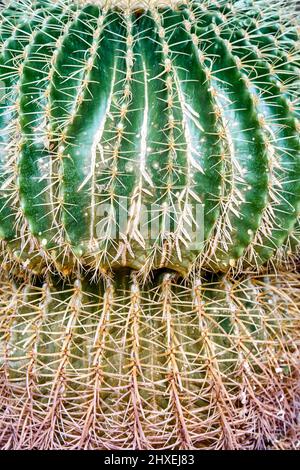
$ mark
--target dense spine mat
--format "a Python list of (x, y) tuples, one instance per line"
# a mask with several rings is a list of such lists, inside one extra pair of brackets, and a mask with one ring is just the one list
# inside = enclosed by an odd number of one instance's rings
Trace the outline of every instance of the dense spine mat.
[(159, 272), (144, 286), (139, 284), (136, 271), (125, 271), (95, 284), (76, 276), (67, 282), (52, 277), (33, 283), (18, 283), (3, 277), (0, 287), (0, 444), (4, 449), (164, 449), (237, 449), (296, 448), (299, 438), (297, 421), (299, 414), (299, 275), (248, 277), (233, 281), (225, 277), (198, 278), (190, 285), (179, 280), (174, 272)]

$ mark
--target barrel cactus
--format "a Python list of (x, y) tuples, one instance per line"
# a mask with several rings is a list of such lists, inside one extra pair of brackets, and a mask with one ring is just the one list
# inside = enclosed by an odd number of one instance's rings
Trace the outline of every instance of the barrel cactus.
[(298, 448), (300, 440), (299, 331), (300, 327), (298, 258), (300, 246), (299, 34), (293, 2), (257, 0), (118, 0), (9, 0), (0, 13), (0, 449), (227, 449)]
[[(153, 269), (167, 267), (186, 274), (201, 266), (223, 271), (235, 267), (239, 271), (263, 265), (281, 248), (293, 233), (299, 214), (300, 182), (298, 102), (299, 98), (299, 53), (297, 28), (278, 12), (278, 1), (271, 5), (261, 1), (224, 2), (196, 1), (170, 2), (170, 7), (151, 0), (142, 7), (138, 2), (126, 2), (128, 6), (110, 1), (78, 2), (48, 1), (11, 2), (2, 12), (0, 74), (2, 80), (1, 125), (1, 156), (0, 231), (5, 259), (9, 255), (40, 275), (52, 265), (64, 274), (70, 274), (75, 267), (91, 268), (98, 272), (120, 266), (133, 268), (147, 274)], [(193, 240), (194, 232), (201, 236), (201, 240)]]

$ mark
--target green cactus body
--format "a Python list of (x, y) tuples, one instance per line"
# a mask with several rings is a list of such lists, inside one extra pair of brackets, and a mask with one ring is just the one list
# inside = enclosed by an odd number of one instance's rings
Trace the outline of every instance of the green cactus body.
[(19, 14), (9, 21), (16, 6), (13, 2), (2, 12), (0, 74), (5, 90), (0, 113), (1, 147), (0, 235), (4, 245), (4, 258), (10, 251), (12, 260), (22, 261), (24, 267), (39, 274), (53, 266), (65, 275), (80, 267), (98, 272), (120, 266), (135, 268), (146, 274), (152, 269), (166, 267), (187, 274), (202, 265), (219, 272), (233, 268), (239, 271), (263, 265), (288, 243), (299, 214), (300, 187), (299, 178), (299, 130), (297, 103), (299, 99), (299, 58), (297, 29), (284, 18), (280, 20), (275, 9), (254, 2), (239, 4), (187, 1), (171, 8), (150, 2), (146, 13), (137, 6), (115, 8), (115, 2), (72, 3), (74, 2), (25, 2), (23, 7), (29, 10), (28, 19)]
[(299, 275), (296, 270), (300, 248), (299, 29), (284, 1), (244, 0), (173, 0), (13, 0), (0, 10), (0, 449), (284, 449), (296, 449), (300, 442), (299, 427)]
[[(136, 272), (124, 272), (115, 279), (94, 284), (78, 278), (66, 283), (50, 277), (42, 284), (17, 284), (3, 278), (1, 283), (0, 350), (1, 396), (0, 400), (1, 424), (1, 443), (16, 448), (66, 448), (128, 449), (259, 448), (273, 446), (287, 435), (289, 427), (293, 427), (296, 414), (296, 401), (291, 398), (297, 389), (297, 332), (299, 328), (299, 278), (294, 275), (246, 278), (235, 282), (216, 278), (197, 280), (191, 285), (180, 283), (171, 272), (159, 273), (154, 280), (143, 287), (138, 282)], [(257, 436), (252, 429), (264, 429)]]

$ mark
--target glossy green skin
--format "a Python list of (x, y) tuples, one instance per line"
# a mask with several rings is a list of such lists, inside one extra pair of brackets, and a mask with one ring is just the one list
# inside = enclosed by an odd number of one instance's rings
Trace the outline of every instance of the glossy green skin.
[[(257, 23), (264, 14), (254, 9), (240, 18), (233, 7), (212, 5), (207, 9), (195, 1), (175, 11), (153, 9), (145, 14), (102, 10), (96, 6), (56, 5), (49, 1), (34, 4), (29, 22), (20, 22), (16, 31), (6, 26), (11, 10), (4, 10), (1, 31), (0, 75), (10, 91), (0, 108), (1, 148), (0, 235), (10, 251), (38, 273), (52, 263), (62, 272), (71, 272), (76, 264), (102, 269), (121, 265), (146, 270), (165, 266), (186, 274), (200, 263), (216, 271), (237, 266), (241, 269), (264, 264), (281, 247), (292, 232), (300, 210), (300, 167), (297, 111), (288, 104), (299, 95), (295, 85), (300, 63), (297, 58), (287, 64), (288, 53), (296, 46), (297, 35), (292, 28), (279, 35), (280, 27), (268, 17), (257, 31)], [(196, 248), (192, 246), (186, 231), (201, 203), (205, 209), (202, 224), (203, 242)], [(119, 214), (124, 204), (128, 204), (127, 220), (115, 237), (108, 224)], [(145, 218), (157, 224), (159, 234), (149, 240), (142, 231)], [(22, 67), (22, 74), (6, 74), (11, 66)], [(166, 224), (166, 212), (171, 221), (170, 228)], [(10, 148), (11, 141), (16, 148), (13, 154)]]

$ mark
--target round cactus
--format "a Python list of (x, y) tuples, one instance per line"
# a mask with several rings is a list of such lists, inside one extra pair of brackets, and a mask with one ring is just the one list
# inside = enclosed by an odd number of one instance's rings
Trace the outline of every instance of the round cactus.
[(0, 449), (296, 449), (300, 443), (299, 422), (300, 411), (299, 376), (300, 283), (296, 268), (300, 253), (299, 27), (294, 20), (294, 0), (287, 7), (285, 0), (181, 0), (9, 0), (0, 13)]
[(135, 272), (128, 271), (115, 279), (93, 284), (87, 279), (75, 278), (67, 283), (50, 277), (43, 283), (17, 284), (3, 278), (0, 287), (0, 441), (2, 448), (37, 449), (79, 448), (92, 449), (194, 449), (198, 448), (229, 449), (297, 448), (297, 421), (299, 414), (299, 275), (291, 275), (247, 278), (232, 282), (226, 278), (196, 279), (192, 285), (180, 283), (172, 272), (161, 272), (145, 286), (140, 285)]
[(299, 214), (300, 189), (299, 124), (297, 119), (299, 95), (299, 33), (286, 12), (281, 13), (282, 2), (249, 1), (216, 3), (211, 1), (144, 2), (82, 1), (12, 1), (1, 13), (0, 38), (0, 75), (2, 94), (0, 113), (1, 144), (0, 167), (0, 236), (4, 244), (3, 255), (22, 262), (23, 266), (39, 274), (52, 266), (67, 275), (80, 265), (98, 272), (117, 266), (130, 267), (148, 273), (151, 269), (166, 267), (185, 274), (201, 265), (217, 271), (235, 268), (239, 271), (263, 265), (289, 243)]

